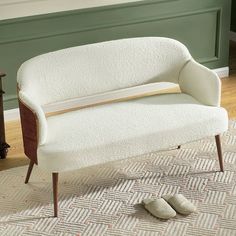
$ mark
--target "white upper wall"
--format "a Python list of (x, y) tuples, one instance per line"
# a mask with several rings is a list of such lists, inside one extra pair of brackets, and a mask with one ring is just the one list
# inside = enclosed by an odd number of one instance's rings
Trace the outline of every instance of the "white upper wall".
[(140, 0), (0, 0), (0, 20), (29, 16), (57, 12), (79, 9), (95, 7), (102, 6), (117, 4), (131, 2), (142, 1)]

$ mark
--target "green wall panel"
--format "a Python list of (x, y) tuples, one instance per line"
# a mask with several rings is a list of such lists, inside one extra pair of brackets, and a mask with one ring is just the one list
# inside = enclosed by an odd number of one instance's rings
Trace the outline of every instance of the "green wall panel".
[(232, 4), (231, 17), (231, 31), (236, 32), (236, 1), (234, 0), (232, 0)]
[(122, 38), (148, 36), (161, 36), (174, 38), (182, 42), (187, 45), (194, 58), (210, 68), (216, 68), (223, 67), (228, 65), (228, 33), (230, 25), (230, 18), (231, 0), (147, 0), (146, 1), (96, 8), (79, 10), (29, 17), (0, 21), (0, 68), (5, 71), (8, 75), (4, 82), (4, 86), (6, 93), (4, 97), (4, 103), (5, 109), (9, 109), (17, 107), (16, 94), (16, 72), (20, 65), (26, 60), (37, 55), (51, 51), (68, 47), (109, 40)]

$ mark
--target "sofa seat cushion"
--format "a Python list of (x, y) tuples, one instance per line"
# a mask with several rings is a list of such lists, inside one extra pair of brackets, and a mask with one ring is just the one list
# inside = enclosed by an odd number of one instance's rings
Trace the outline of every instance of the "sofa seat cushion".
[(67, 171), (110, 161), (122, 159), (155, 151), (166, 149), (205, 137), (219, 134), (227, 130), (228, 126), (228, 119), (226, 109), (219, 107), (214, 107), (202, 105), (192, 97), (186, 94), (177, 93), (179, 94), (167, 94), (148, 97), (98, 106), (87, 108), (53, 116), (47, 118), (48, 128), (48, 136), (45, 144), (38, 147), (38, 166), (53, 172)]

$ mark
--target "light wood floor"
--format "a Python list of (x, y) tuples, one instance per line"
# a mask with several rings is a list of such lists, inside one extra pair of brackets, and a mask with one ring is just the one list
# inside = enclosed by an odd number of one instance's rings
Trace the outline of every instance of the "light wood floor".
[[(7, 142), (12, 146), (9, 150), (8, 156), (5, 160), (0, 160), (0, 170), (4, 170), (15, 167), (26, 165), (30, 162), (28, 160), (25, 156), (23, 152), (23, 148), (21, 132), (20, 125), (19, 121), (12, 122), (6, 122), (6, 134)], [(236, 119), (236, 42), (230, 45), (235, 49), (231, 51), (230, 58), (231, 58), (230, 63), (231, 68), (230, 73), (231, 73), (230, 77), (222, 79), (222, 106), (226, 108), (229, 114), (229, 119)]]

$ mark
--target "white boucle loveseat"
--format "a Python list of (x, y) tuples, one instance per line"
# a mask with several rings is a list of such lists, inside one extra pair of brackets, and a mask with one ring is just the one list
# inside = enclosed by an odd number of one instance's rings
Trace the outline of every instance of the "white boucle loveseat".
[[(163, 150), (210, 136), (215, 135), (221, 171), (223, 171), (223, 164), (219, 134), (227, 130), (228, 120), (226, 109), (220, 107), (221, 87), (220, 79), (215, 73), (194, 61), (186, 47), (178, 41), (167, 38), (148, 37), (146, 38), (135, 38), (111, 41), (75, 47), (53, 52), (38, 56), (25, 62), (18, 71), (18, 92), (25, 153), (31, 160), (25, 182), (28, 182), (34, 164), (53, 173), (54, 207), (54, 216), (58, 215), (57, 202), (58, 173), (111, 161), (135, 156), (154, 151)], [(99, 96), (103, 93), (114, 95), (111, 91), (140, 86), (147, 86), (151, 89), (161, 82), (178, 84), (182, 93), (177, 93), (148, 96), (95, 106), (90, 106), (83, 109), (75, 109), (46, 117), (44, 110), (45, 106), (73, 100)]]

